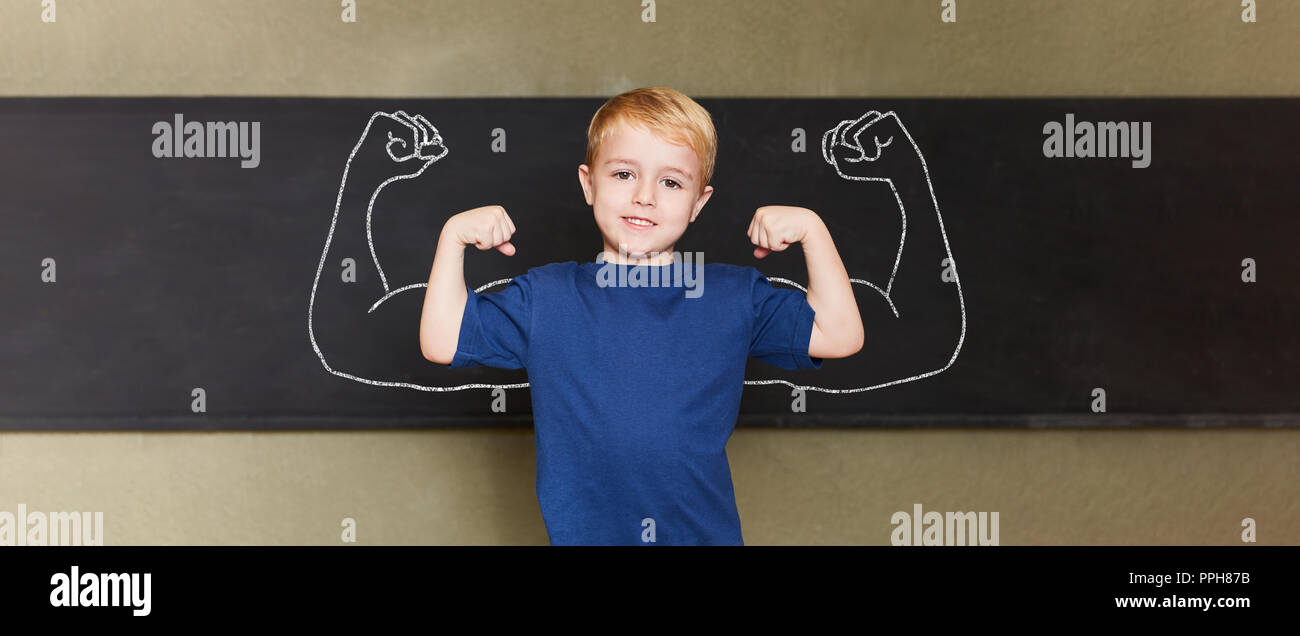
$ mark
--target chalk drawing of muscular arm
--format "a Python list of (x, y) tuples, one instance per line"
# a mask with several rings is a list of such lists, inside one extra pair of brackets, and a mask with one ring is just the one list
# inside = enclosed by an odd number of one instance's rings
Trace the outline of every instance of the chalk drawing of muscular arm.
[[(331, 223), (313, 281), (308, 307), (308, 334), (315, 354), (327, 371), (340, 377), (375, 386), (402, 387), (427, 391), (452, 391), (474, 388), (524, 388), (528, 383), (504, 384), (467, 383), (443, 387), (435, 375), (442, 369), (429, 363), (419, 351), (418, 326), (427, 282), (391, 281), (376, 243), (376, 202), (385, 188), (399, 181), (417, 178), (449, 152), (440, 133), (427, 118), (401, 111), (373, 113), (348, 157), (338, 191)], [(487, 284), (476, 291), (507, 283), (508, 279)], [(409, 325), (409, 331), (394, 332), (393, 325)]]
[[(875, 282), (851, 277), (865, 327), (864, 347), (853, 356), (854, 364), (862, 364), (869, 369), (849, 387), (833, 388), (800, 385), (781, 379), (746, 380), (746, 384), (760, 385), (780, 383), (797, 389), (835, 393), (854, 393), (887, 387), (932, 376), (946, 370), (956, 361), (966, 335), (966, 311), (960, 281), (926, 162), (916, 142), (893, 111), (882, 113), (872, 110), (854, 120), (845, 120), (823, 134), (821, 151), (824, 159), (843, 180), (886, 183), (899, 210), (901, 230), (889, 277)], [(807, 291), (804, 287), (786, 279), (771, 276), (771, 280)], [(953, 342), (934, 342), (935, 334), (951, 335)]]

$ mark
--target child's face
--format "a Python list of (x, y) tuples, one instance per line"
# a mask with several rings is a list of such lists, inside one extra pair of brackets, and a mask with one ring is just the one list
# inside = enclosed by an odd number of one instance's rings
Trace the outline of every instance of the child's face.
[[(595, 160), (596, 166), (580, 165), (579, 176), (587, 204), (593, 206), (595, 219), (602, 233), (607, 262), (619, 262), (620, 244), (627, 255), (628, 264), (661, 265), (671, 263), (674, 246), (689, 224), (694, 221), (713, 191), (710, 185), (700, 191), (701, 163), (690, 146), (669, 143), (643, 128), (621, 123), (606, 140)], [(655, 225), (636, 225), (625, 217), (639, 217)]]

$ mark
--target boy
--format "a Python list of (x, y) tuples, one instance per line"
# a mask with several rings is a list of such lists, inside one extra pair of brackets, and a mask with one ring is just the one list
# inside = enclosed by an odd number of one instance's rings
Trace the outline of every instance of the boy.
[[(636, 89), (614, 97), (597, 111), (589, 126), (586, 162), (578, 167), (579, 180), (603, 236), (602, 262), (563, 262), (534, 267), (497, 292), (478, 295), (464, 283), (463, 262), (466, 244), (514, 255), (514, 223), (500, 206), (479, 207), (450, 217), (441, 233), (422, 310), (420, 340), (425, 359), (455, 368), (480, 365), (527, 370), (532, 395), (537, 451), (537, 494), (551, 544), (743, 544), (725, 446), (737, 420), (748, 356), (787, 369), (820, 368), (823, 359), (847, 357), (862, 348), (863, 328), (849, 278), (824, 223), (809, 209), (769, 205), (757, 209), (747, 232), (758, 259), (800, 241), (809, 273), (808, 293), (775, 288), (753, 267), (695, 261), (695, 279), (706, 286), (693, 294), (670, 284), (683, 278), (672, 248), (710, 197), (717, 136), (708, 112), (687, 96), (666, 87)], [(621, 281), (671, 281), (660, 286), (622, 285)]]

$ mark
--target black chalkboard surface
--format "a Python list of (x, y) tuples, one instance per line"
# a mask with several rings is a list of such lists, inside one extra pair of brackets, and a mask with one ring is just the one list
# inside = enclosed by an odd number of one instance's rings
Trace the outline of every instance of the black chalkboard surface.
[[(714, 195), (676, 249), (705, 252), (706, 260), (756, 266), (779, 286), (807, 284), (799, 248), (756, 260), (745, 232), (758, 205), (808, 206), (826, 221), (852, 278), (867, 332), (863, 351), (815, 370), (787, 371), (751, 359), (740, 424), (788, 426), (1293, 426), (1300, 422), (1300, 259), (1291, 243), (1300, 232), (1294, 164), (1300, 101), (1285, 99), (701, 99), (720, 132)], [(2, 429), (288, 429), (530, 425), (531, 406), (525, 370), (451, 369), (424, 361), (417, 340), (419, 312), (439, 230), (446, 218), (465, 209), (500, 203), (516, 222), (515, 255), (467, 250), (466, 281), (487, 294), (532, 266), (558, 261), (592, 261), (601, 239), (577, 182), (587, 124), (603, 99), (12, 98), (0, 102), (0, 424)], [(891, 114), (871, 124), (862, 152), (880, 160), (829, 164), (823, 153), (823, 133), (873, 112)], [(398, 161), (413, 129), (396, 112), (426, 117), (449, 149), (440, 159)]]

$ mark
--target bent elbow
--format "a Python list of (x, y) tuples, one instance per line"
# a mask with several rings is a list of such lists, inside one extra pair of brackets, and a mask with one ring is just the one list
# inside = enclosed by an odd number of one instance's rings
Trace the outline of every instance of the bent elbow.
[(433, 363), (446, 365), (451, 363), (451, 359), (439, 348), (432, 345), (428, 345), (421, 339), (420, 346), (422, 355), (428, 361)]
[(864, 343), (861, 335), (857, 339), (846, 345), (837, 352), (839, 354), (834, 357), (842, 358), (847, 358), (859, 352), (862, 348)]
[(858, 328), (851, 337), (846, 337), (842, 342), (842, 347), (838, 352), (840, 357), (849, 357), (859, 352), (864, 345), (865, 336), (863, 327), (860, 323)]
[(851, 356), (861, 351), (865, 343), (865, 334), (861, 331), (859, 331), (856, 339), (852, 347), (845, 356)]

